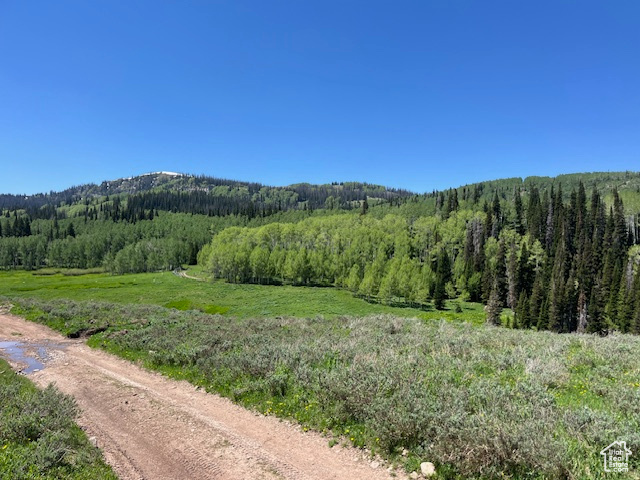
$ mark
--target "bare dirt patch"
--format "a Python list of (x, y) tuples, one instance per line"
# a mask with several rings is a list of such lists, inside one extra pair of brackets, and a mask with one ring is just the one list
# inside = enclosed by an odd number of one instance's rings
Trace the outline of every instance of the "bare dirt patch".
[[(19, 342), (23, 345), (45, 346), (45, 350), (38, 350), (44, 368), (28, 376), (42, 387), (52, 382), (62, 391), (73, 396), (82, 410), (79, 423), (102, 450), (107, 461), (122, 479), (364, 479), (371, 480), (391, 478), (391, 473), (357, 449), (336, 447), (329, 448), (327, 439), (316, 433), (302, 431), (298, 426), (248, 411), (223, 398), (197, 390), (190, 383), (171, 380), (104, 352), (89, 348), (82, 340), (70, 340), (44, 326), (13, 316), (0, 314), (0, 341)], [(17, 370), (25, 367), (13, 361)], [(395, 471), (396, 478), (405, 476)], [(47, 344), (56, 346), (47, 351)]]

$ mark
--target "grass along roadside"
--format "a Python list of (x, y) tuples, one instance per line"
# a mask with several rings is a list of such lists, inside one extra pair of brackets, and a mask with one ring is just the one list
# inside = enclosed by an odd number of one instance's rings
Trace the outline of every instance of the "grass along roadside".
[[(315, 317), (319, 315), (330, 318), (342, 315), (362, 316), (383, 313), (406, 317), (417, 317), (427, 320), (444, 318), (451, 321), (484, 322), (485, 316), (482, 304), (465, 302), (449, 301), (445, 311), (430, 309), (426, 310), (369, 303), (362, 299), (353, 297), (350, 292), (335, 288), (251, 285), (243, 284), (231, 284), (221, 281), (198, 281), (174, 275), (170, 272), (120, 275), (116, 276), (104, 273), (81, 274), (74, 270), (72, 276), (61, 270), (45, 270), (41, 271), (0, 271), (1, 294), (13, 298), (35, 298), (43, 300), (70, 299), (81, 301), (101, 301), (125, 304), (150, 304), (185, 310), (195, 309), (208, 313), (216, 313), (243, 318), (284, 316), (305, 317)], [(189, 275), (201, 276), (199, 269), (190, 269)], [(461, 306), (462, 312), (456, 314), (455, 305)]]
[[(640, 448), (640, 337), (615, 335), (606, 338), (513, 330), (448, 322), (425, 322), (419, 319), (382, 315), (359, 318), (340, 316), (329, 318), (237, 318), (149, 306), (63, 301), (16, 300), (15, 312), (68, 333), (92, 329), (100, 332), (91, 337), (88, 344), (116, 353), (177, 378), (182, 378), (264, 413), (294, 419), (307, 428), (313, 428), (378, 453), (414, 471), (422, 460), (436, 463), (439, 478), (605, 478), (599, 451), (615, 440), (625, 440), (633, 452)], [(631, 476), (638, 478), (639, 460), (631, 456)]]
[(43, 390), (38, 390), (27, 378), (17, 375), (5, 361), (0, 358), (0, 479), (70, 479), (93, 479), (118, 480), (111, 469), (102, 459), (100, 451), (91, 444), (84, 433), (73, 421), (78, 413), (73, 399), (60, 393), (51, 385)]

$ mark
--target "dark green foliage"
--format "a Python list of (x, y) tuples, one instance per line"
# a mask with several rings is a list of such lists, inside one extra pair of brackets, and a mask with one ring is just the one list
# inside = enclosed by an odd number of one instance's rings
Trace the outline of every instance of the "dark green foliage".
[(515, 311), (515, 326), (518, 328), (530, 328), (531, 324), (530, 311), (530, 306), (529, 299), (526, 292), (522, 291), (519, 298)]
[(442, 249), (439, 253), (437, 258), (436, 267), (435, 286), (434, 284), (433, 300), (435, 308), (441, 311), (444, 307), (444, 303), (447, 296), (445, 288), (446, 284), (451, 280), (451, 266), (449, 256), (446, 249)]
[[(28, 197), (1, 196), (0, 205), (7, 207), (0, 222), (0, 268), (103, 268), (112, 273), (168, 270), (198, 261), (216, 276), (232, 282), (336, 286), (345, 287), (364, 298), (390, 304), (425, 307), (432, 298), (440, 308), (444, 299), (460, 296), (465, 300), (488, 302), (495, 288), (495, 304), (516, 311), (522, 291), (527, 294), (530, 326), (558, 331), (633, 331), (638, 302), (633, 301), (635, 280), (640, 268), (630, 260), (639, 241), (640, 173), (623, 172), (500, 180), (420, 195), (366, 184), (296, 185), (278, 188), (212, 178), (155, 174), (99, 185), (77, 187), (63, 193)], [(449, 268), (439, 269), (441, 251), (447, 253)], [(542, 283), (534, 293), (535, 279)]]
[[(21, 195), (0, 195), (0, 210), (23, 210), (33, 219), (50, 219), (57, 215), (59, 208), (74, 204), (82, 205), (83, 216), (93, 219), (104, 218), (116, 221), (124, 220), (131, 222), (147, 219), (151, 220), (158, 210), (215, 216), (235, 215), (248, 217), (265, 216), (282, 211), (307, 208), (315, 209), (324, 207), (328, 199), (332, 197), (334, 208), (353, 209), (353, 203), (363, 201), (367, 196), (378, 201), (387, 201), (412, 196), (410, 192), (400, 189), (393, 189), (371, 184), (354, 182), (340, 182), (324, 185), (298, 184), (285, 187), (272, 187), (259, 184), (201, 176), (155, 173), (107, 182), (98, 185), (90, 184), (70, 188), (64, 191), (27, 196)], [(105, 203), (93, 201), (106, 198)]]
[(151, 220), (138, 221), (134, 224), (123, 221), (115, 223), (107, 220), (93, 220), (85, 223), (71, 220), (34, 220), (31, 236), (6, 236), (0, 239), (0, 268), (22, 268), (30, 270), (44, 267), (73, 268), (90, 268), (103, 267), (116, 273), (154, 271), (171, 269), (196, 260), (197, 251), (209, 238), (210, 232), (236, 223), (237, 219), (214, 219), (203, 216), (164, 213)]
[[(385, 205), (370, 207), (367, 222), (356, 222), (350, 217), (324, 217), (320, 220), (303, 221), (295, 225), (273, 225), (259, 229), (230, 229), (217, 236), (201, 253), (202, 264), (216, 276), (233, 282), (302, 283), (344, 286), (366, 297), (388, 303), (400, 300), (410, 303), (432, 298), (436, 308), (443, 308), (444, 299), (457, 296), (487, 303), (490, 323), (499, 323), (499, 309), (505, 307), (520, 311), (514, 323), (516, 327), (546, 329), (561, 332), (585, 331), (605, 334), (612, 330), (633, 331), (635, 312), (640, 306), (633, 300), (633, 286), (640, 273), (640, 261), (632, 260), (638, 226), (629, 222), (638, 217), (628, 215), (619, 192), (613, 188), (608, 206), (596, 189), (588, 203), (585, 183), (578, 177), (568, 177), (570, 192), (559, 183), (532, 180), (507, 188), (496, 186), (469, 189), (463, 188), (461, 202), (457, 190), (437, 192), (404, 204), (400, 212), (390, 213)], [(414, 206), (422, 204), (425, 212), (432, 201), (435, 211), (429, 216), (413, 216)], [(639, 175), (624, 174), (621, 179), (638, 181)], [(256, 268), (242, 266), (255, 257)], [(481, 207), (478, 196), (485, 199)], [(281, 234), (289, 228), (288, 236)]]
[(298, 184), (287, 187), (269, 187), (258, 184), (205, 177), (156, 173), (94, 185), (73, 187), (63, 192), (28, 196), (0, 195), (0, 211), (6, 210), (7, 220), (0, 220), (0, 268), (17, 268), (34, 269), (43, 267), (90, 268), (101, 266), (114, 273), (155, 271), (175, 268), (181, 264), (197, 262), (197, 253), (209, 239), (211, 233), (232, 225), (261, 224), (270, 221), (298, 221), (297, 213), (309, 215), (329, 202), (333, 208), (343, 211), (357, 210), (359, 204), (365, 213), (370, 205), (410, 196), (409, 192), (363, 183), (348, 182), (325, 185)]

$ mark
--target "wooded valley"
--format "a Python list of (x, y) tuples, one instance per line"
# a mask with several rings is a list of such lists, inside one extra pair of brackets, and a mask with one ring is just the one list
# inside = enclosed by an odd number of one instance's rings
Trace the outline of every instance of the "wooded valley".
[[(238, 283), (339, 286), (371, 301), (417, 307), (430, 304), (442, 309), (446, 298), (485, 303), (489, 323), (562, 332), (583, 331), (603, 334), (611, 330), (640, 333), (640, 235), (638, 217), (640, 210), (639, 173), (570, 174), (553, 179), (541, 177), (499, 180), (419, 195), (405, 191), (358, 183), (272, 187), (205, 177), (148, 175), (32, 197), (1, 196), (0, 265), (4, 269), (53, 267), (105, 269), (115, 274), (167, 270), (198, 262), (214, 276)], [(503, 308), (508, 308), (516, 315), (500, 318)]]

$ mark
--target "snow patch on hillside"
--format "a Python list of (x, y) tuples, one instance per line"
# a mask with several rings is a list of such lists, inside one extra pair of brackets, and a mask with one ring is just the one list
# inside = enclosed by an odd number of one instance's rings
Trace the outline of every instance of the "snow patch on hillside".
[(122, 178), (118, 180), (133, 180), (131, 179), (147, 176), (158, 175), (177, 176), (175, 177), (187, 176), (187, 175), (180, 173), (164, 171), (156, 171), (158, 172), (153, 172), (145, 173), (137, 176)]

